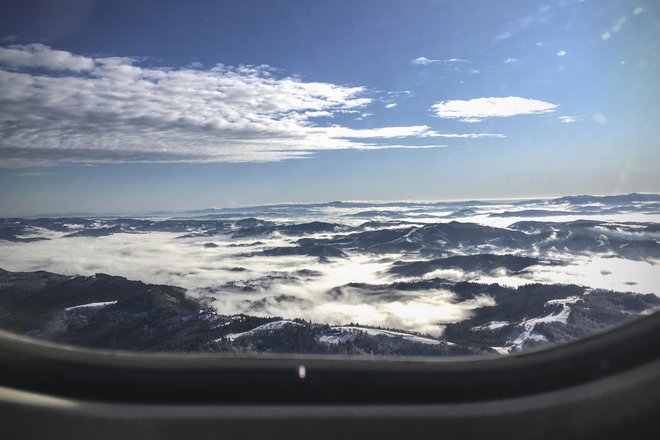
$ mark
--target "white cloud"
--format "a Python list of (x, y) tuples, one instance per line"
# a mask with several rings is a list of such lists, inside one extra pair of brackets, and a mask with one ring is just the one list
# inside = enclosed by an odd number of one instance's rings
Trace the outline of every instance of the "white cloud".
[(420, 137), (436, 137), (440, 135), (425, 125), (417, 126), (395, 127), (390, 127), (370, 129), (353, 129), (336, 125), (326, 128), (318, 129), (328, 135), (334, 138), (397, 138), (413, 136)]
[(409, 98), (413, 96), (413, 92), (409, 90), (400, 90), (396, 91), (387, 91), (386, 94), (389, 97), (393, 99), (396, 98)]
[[(305, 81), (296, 77), (284, 76), (269, 66), (225, 66), (221, 64), (208, 68), (196, 64), (182, 68), (141, 66), (138, 59), (119, 57), (90, 58), (52, 49), (39, 43), (25, 46), (14, 45), (0, 50), (0, 167), (63, 163), (144, 162), (264, 162), (306, 157), (319, 150), (348, 149), (401, 148), (386, 141), (392, 137), (428, 137), (432, 131), (427, 127), (383, 127), (364, 131), (328, 125), (321, 119), (348, 113), (368, 114), (365, 110), (374, 101), (366, 96), (366, 88)], [(350, 130), (351, 137), (343, 136), (341, 129)], [(374, 138), (370, 143), (357, 139)]]
[(411, 63), (415, 65), (428, 65), (434, 63), (440, 62), (440, 60), (434, 59), (430, 59), (426, 57), (419, 57), (417, 58), (412, 60)]
[(563, 50), (559, 50), (556, 54), (557, 57), (564, 57), (567, 53), (567, 51), (562, 49)]
[(332, 126), (323, 130), (334, 138), (346, 138), (350, 139), (369, 138), (382, 138), (386, 139), (395, 138), (400, 138), (412, 136), (423, 138), (435, 137), (446, 138), (504, 138), (505, 136), (501, 134), (489, 133), (467, 133), (463, 134), (453, 133), (441, 133), (433, 130), (427, 125), (419, 126), (391, 127), (372, 129), (361, 129), (357, 130), (339, 126)]
[(355, 120), (360, 120), (360, 121), (365, 119), (366, 118), (373, 116), (373, 113), (367, 112), (360, 114), (360, 116), (356, 117)]
[(577, 121), (576, 117), (572, 116), (559, 116), (558, 119), (560, 122), (568, 124), (573, 123)]
[(504, 62), (506, 64), (510, 64), (518, 62), (518, 59), (514, 57), (509, 57), (511, 58), (507, 58)]
[(75, 55), (65, 51), (53, 50), (42, 44), (30, 44), (28, 45), (13, 45), (5, 48), (0, 46), (0, 64), (17, 68), (26, 67), (43, 68), (57, 70), (65, 70), (76, 71), (89, 70), (94, 67), (94, 62), (91, 58)]
[(389, 103), (385, 105), (385, 108), (389, 109), (393, 108), (397, 106), (397, 103)]
[(439, 102), (431, 107), (435, 112), (437, 117), (442, 118), (459, 119), (465, 122), (477, 122), (483, 118), (492, 117), (507, 117), (526, 114), (540, 114), (553, 112), (558, 105), (538, 100), (509, 96), (511, 97), (503, 97), (477, 98), (469, 100), (451, 100)]
[(466, 63), (470, 61), (463, 59), (459, 58), (439, 59), (430, 59), (426, 57), (419, 57), (410, 61), (414, 65), (427, 65), (437, 63), (451, 64), (458, 63)]

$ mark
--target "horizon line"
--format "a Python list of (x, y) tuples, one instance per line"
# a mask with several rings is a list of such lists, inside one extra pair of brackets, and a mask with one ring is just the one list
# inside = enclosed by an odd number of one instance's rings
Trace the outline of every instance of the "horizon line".
[(279, 202), (231, 206), (194, 208), (167, 210), (116, 212), (95, 213), (91, 212), (83, 212), (43, 213), (30, 215), (12, 216), (0, 216), (1, 219), (16, 218), (55, 218), (78, 217), (114, 217), (118, 218), (132, 216), (141, 217), (148, 217), (163, 214), (192, 213), (213, 210), (219, 211), (262, 208), (284, 206), (295, 206), (328, 205), (335, 203), (366, 203), (375, 205), (412, 203), (421, 205), (441, 203), (472, 202), (516, 201), (549, 200), (566, 197), (604, 197), (638, 195), (660, 195), (660, 193), (652, 192), (629, 192), (631, 193), (589, 194), (578, 194), (543, 196), (511, 197), (463, 198), (433, 199), (424, 199), (384, 200), (380, 199), (362, 200), (354, 199), (319, 202)]

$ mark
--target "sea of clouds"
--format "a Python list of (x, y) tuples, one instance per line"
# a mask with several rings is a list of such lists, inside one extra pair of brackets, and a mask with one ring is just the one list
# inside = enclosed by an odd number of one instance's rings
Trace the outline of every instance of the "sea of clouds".
[[(180, 233), (159, 232), (139, 233), (121, 233), (100, 237), (64, 237), (65, 233), (36, 229), (32, 232), (51, 239), (24, 243), (4, 241), (0, 244), (0, 267), (12, 271), (29, 271), (42, 270), (71, 275), (91, 275), (101, 272), (151, 283), (176, 285), (188, 289), (189, 294), (206, 301), (222, 314), (244, 313), (253, 315), (298, 318), (333, 324), (357, 323), (407, 329), (436, 335), (441, 333), (444, 324), (465, 319), (475, 308), (494, 303), (488, 296), (461, 302), (447, 289), (398, 291), (389, 286), (380, 292), (347, 284), (352, 283), (382, 285), (406, 279), (386, 273), (393, 263), (403, 259), (399, 254), (368, 254), (349, 251), (348, 258), (338, 258), (323, 262), (311, 256), (264, 256), (257, 253), (271, 247), (290, 246), (299, 238), (276, 233), (263, 237), (232, 238), (228, 235), (203, 236), (182, 238)], [(516, 286), (534, 282), (576, 284), (590, 287), (642, 293), (660, 293), (660, 262), (652, 260), (636, 261), (601, 255), (563, 255), (559, 252), (555, 257), (566, 265), (536, 265), (519, 274), (465, 272), (458, 269), (443, 269), (425, 274), (423, 278), (444, 278), (451, 281), (468, 281)], [(445, 211), (405, 214), (408, 208), (391, 207), (395, 217), (417, 222), (438, 221), (435, 215), (446, 215)], [(341, 218), (346, 223), (357, 223), (351, 216), (359, 212), (353, 208), (343, 211), (333, 207), (331, 212), (316, 211), (305, 218)], [(491, 219), (497, 227), (505, 219), (508, 225), (517, 219), (492, 217), (484, 212), (476, 214), (486, 223)], [(606, 219), (620, 221), (623, 215), (617, 214)], [(211, 242), (218, 247), (204, 247)], [(342, 286), (340, 295), (335, 289)], [(544, 217), (543, 221), (556, 219)]]

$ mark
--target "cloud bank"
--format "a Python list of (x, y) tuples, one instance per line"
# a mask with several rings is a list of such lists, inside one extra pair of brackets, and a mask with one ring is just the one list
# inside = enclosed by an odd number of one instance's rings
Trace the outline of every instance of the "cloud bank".
[[(190, 295), (209, 300), (219, 313), (228, 314), (244, 313), (253, 315), (308, 319), (319, 323), (346, 324), (352, 322), (398, 328), (434, 334), (441, 332), (443, 324), (465, 319), (474, 308), (493, 304), (487, 296), (461, 302), (450, 292), (442, 288), (419, 290), (398, 289), (385, 284), (420, 279), (391, 276), (387, 271), (395, 261), (415, 259), (398, 253), (374, 255), (350, 251), (349, 257), (323, 263), (312, 257), (291, 255), (271, 257), (247, 254), (278, 246), (290, 246), (301, 237), (265, 236), (254, 242), (254, 237), (234, 239), (224, 235), (208, 237), (177, 238), (180, 233), (154, 232), (135, 234), (121, 233), (103, 237), (62, 237), (63, 233), (48, 231), (42, 234), (52, 239), (27, 243), (3, 242), (0, 248), (0, 267), (6, 270), (23, 271), (45, 270), (70, 275), (91, 275), (101, 272), (157, 284), (177, 285), (188, 289)], [(508, 274), (488, 274), (457, 269), (441, 269), (421, 275), (421, 279), (444, 278), (453, 282), (468, 281), (517, 287), (531, 283), (556, 283), (586, 285), (591, 287), (645, 293), (657, 291), (658, 264), (596, 255), (586, 256), (573, 256), (567, 265), (535, 265), (530, 270)], [(367, 283), (377, 288), (349, 283)], [(211, 248), (204, 246), (210, 242), (218, 246)], [(341, 288), (341, 295), (334, 295), (336, 288)]]
[(65, 51), (53, 50), (42, 44), (32, 44), (28, 45), (17, 45), (4, 48), (0, 48), (0, 64), (15, 67), (36, 67), (54, 70), (61, 70), (78, 71), (91, 70), (94, 66), (94, 62), (92, 59), (75, 55)]
[(439, 102), (432, 106), (437, 118), (459, 119), (465, 122), (477, 122), (484, 118), (493, 117), (506, 117), (529, 114), (542, 114), (555, 111), (558, 105), (538, 100), (510, 96), (506, 97), (477, 98), (469, 100), (451, 100)]
[[(264, 238), (265, 244), (234, 248), (227, 245), (248, 242), (229, 240), (221, 236), (199, 239), (176, 239), (177, 234), (156, 232), (145, 234), (120, 234), (104, 237), (53, 238), (52, 240), (29, 243), (8, 243), (0, 249), (0, 267), (9, 270), (50, 270), (58, 273), (91, 275), (102, 272), (152, 283), (183, 286), (191, 296), (208, 299), (220, 314), (245, 314), (309, 319), (320, 323), (343, 324), (354, 322), (439, 334), (442, 330), (440, 323), (454, 322), (468, 317), (470, 310), (493, 301), (483, 298), (461, 302), (456, 301), (453, 294), (445, 290), (395, 291), (399, 300), (374, 295), (360, 289), (347, 287), (340, 299), (329, 296), (329, 290), (352, 282), (378, 284), (388, 280), (382, 272), (390, 265), (380, 257), (356, 255), (330, 263), (319, 263), (316, 258), (302, 256), (252, 257), (241, 256), (246, 250), (255, 251), (271, 246), (288, 245), (284, 239)], [(308, 278), (289, 278), (301, 268), (316, 274)], [(219, 246), (210, 250), (202, 245), (210, 239)], [(227, 287), (225, 283), (236, 283), (238, 288)], [(234, 271), (233, 267), (242, 267), (243, 271)], [(251, 285), (250, 289), (241, 289), (242, 285)]]
[[(46, 165), (62, 163), (145, 162), (254, 162), (277, 161), (308, 156), (319, 150), (398, 148), (416, 148), (415, 139), (454, 136), (436, 132), (426, 125), (375, 128), (367, 130), (353, 129), (326, 122), (347, 113), (363, 114), (372, 101), (364, 87), (305, 81), (295, 76), (284, 76), (269, 66), (228, 66), (219, 64), (203, 70), (198, 64), (181, 68), (145, 66), (144, 60), (124, 57), (87, 57), (37, 44), (0, 47), (0, 161), (3, 166)], [(406, 142), (393, 143), (392, 139), (409, 138)], [(441, 146), (426, 142), (421, 148)]]

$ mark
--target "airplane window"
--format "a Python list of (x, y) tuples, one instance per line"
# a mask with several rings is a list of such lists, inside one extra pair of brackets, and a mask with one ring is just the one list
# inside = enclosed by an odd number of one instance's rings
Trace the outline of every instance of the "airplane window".
[[(594, 1), (297, 1), (105, 2), (82, 0), (58, 1), (3, 1), (0, 14), (0, 329), (25, 336), (82, 347), (145, 352), (390, 356), (500, 356), (546, 348), (592, 336), (654, 313), (660, 306), (660, 108), (660, 6), (652, 0)], [(303, 363), (295, 371), (301, 381), (307, 374)]]

